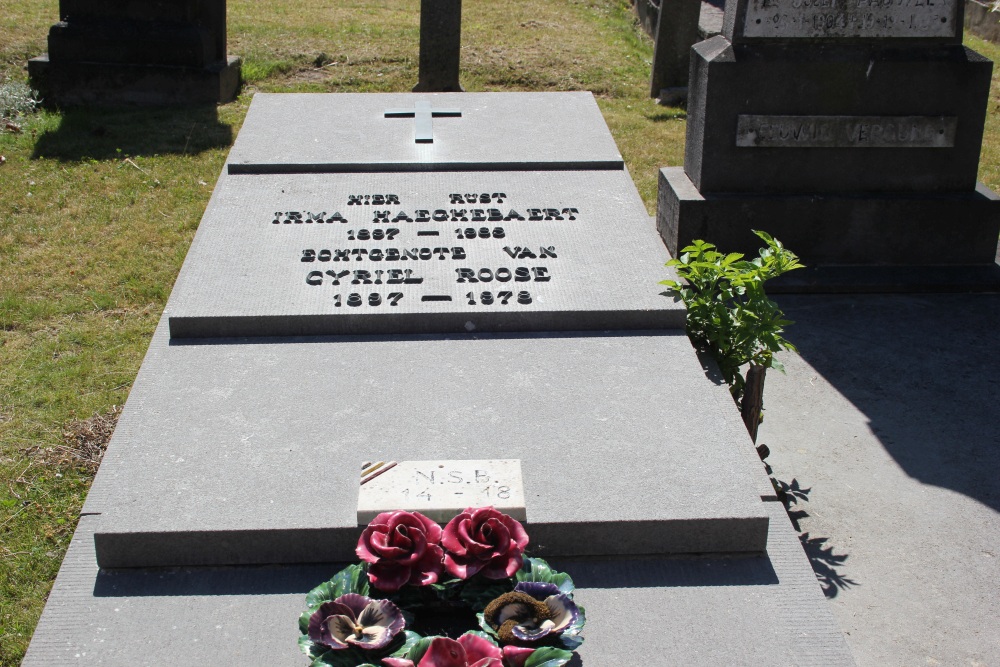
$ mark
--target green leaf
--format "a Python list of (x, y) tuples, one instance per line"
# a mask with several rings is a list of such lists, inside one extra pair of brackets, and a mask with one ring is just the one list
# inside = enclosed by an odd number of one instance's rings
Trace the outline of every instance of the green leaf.
[(543, 582), (555, 584), (561, 592), (570, 596), (575, 589), (572, 579), (569, 575), (552, 569), (544, 559), (527, 557), (524, 561), (521, 568), (515, 575), (517, 581)]
[(347, 593), (356, 593), (367, 596), (369, 592), (369, 585), (367, 575), (367, 564), (360, 563), (347, 566), (336, 574), (328, 581), (321, 584), (308, 593), (306, 598), (307, 606), (313, 611), (325, 602), (331, 601)]
[(417, 633), (408, 630), (404, 630), (405, 641), (400, 647), (390, 654), (391, 657), (401, 658), (406, 657), (407, 653), (412, 650), (417, 643), (423, 639), (423, 637)]
[(311, 659), (316, 659), (331, 649), (320, 644), (314, 642), (306, 635), (301, 635), (298, 641), (299, 648)]
[(524, 667), (559, 667), (565, 664), (572, 659), (572, 652), (552, 647), (543, 647), (535, 650), (528, 658), (525, 663)]
[(419, 663), (421, 659), (427, 651), (431, 643), (437, 636), (431, 636), (429, 637), (423, 637), (416, 641), (405, 655), (393, 657), (404, 657), (412, 661), (415, 665)]
[(317, 658), (311, 663), (311, 667), (358, 667), (366, 658), (361, 652), (351, 648), (338, 650), (329, 650), (321, 656)]
[(485, 620), (484, 613), (480, 612), (476, 614), (476, 616), (480, 626), (485, 633), (489, 636), (499, 638), (496, 632)]
[(299, 628), (300, 632), (304, 635), (308, 634), (309, 621), (312, 615), (313, 611), (305, 611), (300, 615), (299, 620)]

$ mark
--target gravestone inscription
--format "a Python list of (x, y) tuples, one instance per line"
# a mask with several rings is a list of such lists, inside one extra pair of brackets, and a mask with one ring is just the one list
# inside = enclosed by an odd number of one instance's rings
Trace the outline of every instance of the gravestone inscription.
[(962, 25), (961, 13), (963, 4), (960, 0), (750, 0), (742, 4), (733, 21), (733, 37), (773, 39), (777, 38), (798, 39), (821, 38), (885, 38), (953, 41), (957, 27)]
[[(428, 117), (436, 108), (452, 115), (415, 134), (412, 126), (388, 114), (407, 113), (364, 96), (304, 96), (312, 108), (338, 118), (346, 112), (331, 105), (365, 104), (354, 110), (374, 132), (388, 135), (385, 146), (367, 150), (370, 162), (321, 161), (323, 155), (353, 156), (358, 132), (342, 126), (321, 133), (320, 122), (283, 143), (284, 154), (261, 156), (272, 114), (293, 102), (282, 96), (259, 96), (246, 122), (256, 141), (238, 140), (230, 164), (259, 178), (225, 180), (212, 203), (211, 215), (240, 224), (238, 235), (226, 224), (206, 226), (192, 252), (191, 269), (179, 280), (168, 320), (172, 338), (354, 333), (523, 331), (682, 327), (684, 309), (655, 290), (636, 290), (650, 266), (662, 263), (656, 246), (636, 243), (649, 232), (631, 213), (643, 209), (607, 131), (597, 132), (585, 119), (597, 110), (585, 95), (565, 95), (567, 104), (558, 110), (547, 107), (549, 97), (522, 98), (519, 110), (529, 118), (547, 114), (558, 127), (527, 146), (521, 114), (507, 132), (486, 131), (495, 122), (495, 97), (483, 94), (443, 94), (400, 107)], [(355, 172), (383, 159), (389, 175)], [(474, 172), (467, 169), (476, 160), (496, 160)], [(581, 137), (589, 138), (590, 153), (582, 160)], [(433, 142), (420, 142), (421, 132), (433, 133)], [(433, 171), (410, 172), (414, 165), (425, 165)], [(522, 149), (518, 170), (512, 153)], [(293, 170), (330, 173), (283, 173)]]

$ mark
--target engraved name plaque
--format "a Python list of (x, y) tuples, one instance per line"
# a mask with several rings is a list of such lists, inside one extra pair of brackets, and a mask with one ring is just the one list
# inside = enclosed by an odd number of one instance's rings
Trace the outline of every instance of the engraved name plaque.
[(818, 147), (841, 148), (949, 148), (955, 145), (957, 117), (898, 116), (894, 117), (866, 116), (847, 116), (739, 115), (738, 120), (736, 142), (737, 147), (760, 148), (799, 148)]
[(466, 508), (492, 506), (520, 521), (526, 521), (525, 499), (519, 459), (506, 460), (459, 460), (375, 462), (368, 464), (363, 471), (358, 503), (357, 520), (359, 525), (366, 525), (380, 513), (400, 509), (420, 512), (434, 521), (445, 523)]
[(952, 38), (961, 35), (958, 0), (748, 0), (743, 27), (743, 36), (749, 38)]
[(404, 173), (363, 176), (343, 174), (224, 176), (207, 215), (215, 224), (203, 226), (189, 256), (196, 258), (178, 281), (168, 313), (172, 338), (225, 336), (441, 333), (629, 328), (657, 329), (683, 325), (684, 309), (662, 295), (650, 272), (668, 260), (637, 196), (630, 191), (627, 171), (513, 172), (498, 174)]

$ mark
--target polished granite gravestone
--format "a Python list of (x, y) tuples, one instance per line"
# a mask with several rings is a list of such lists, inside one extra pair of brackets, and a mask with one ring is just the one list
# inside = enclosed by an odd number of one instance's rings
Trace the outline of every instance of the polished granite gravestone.
[[(742, 0), (727, 5), (724, 34), (697, 44), (692, 51), (692, 71), (684, 168), (661, 169), (657, 224), (669, 249), (675, 253), (694, 239), (706, 239), (726, 250), (755, 254), (760, 242), (751, 231), (760, 228), (781, 239), (811, 267), (853, 265), (862, 267), (942, 265), (992, 267), (1000, 231), (998, 196), (976, 180), (993, 63), (962, 45), (962, 3), (955, 0), (912, 3), (812, 3), (795, 0)], [(795, 281), (808, 280), (807, 271), (787, 276)]]
[(28, 61), (29, 75), (46, 102), (61, 105), (93, 105), (104, 106), (116, 104), (165, 105), (214, 104), (233, 100), (240, 85), (240, 59), (226, 53), (226, 0), (160, 0), (139, 2), (132, 0), (59, 0), (59, 22), (51, 27), (48, 38), (48, 53)]
[[(724, 386), (698, 360), (683, 332), (683, 309), (661, 294), (667, 254), (628, 176), (592, 96), (580, 93), (540, 94), (257, 96), (216, 188), (87, 500), (80, 527), (24, 664), (77, 658), (84, 664), (231, 662), (242, 657), (261, 664), (301, 664), (294, 625), (305, 592), (352, 559), (359, 534), (359, 473), (369, 461), (520, 460), (530, 552), (563, 565), (594, 590), (578, 595), (591, 620), (581, 658), (588, 665), (622, 664), (619, 623), (635, 598), (659, 607), (647, 654), (676, 655), (684, 664), (758, 663), (766, 656), (779, 663), (850, 664), (850, 659)], [(392, 110), (428, 107), (460, 111), (421, 128), (419, 115), (402, 121)], [(422, 253), (420, 230), (455, 235), (448, 252)], [(286, 112), (282, 150), (271, 157), (258, 144), (278, 144), (266, 122)], [(476, 225), (470, 217), (503, 198), (505, 219)], [(399, 229), (391, 240), (416, 256), (388, 262), (388, 229)], [(376, 207), (404, 208), (411, 222), (375, 216)], [(458, 206), (468, 209), (470, 235), (449, 216)], [(417, 220), (416, 210), (448, 210), (448, 220)], [(315, 108), (340, 109), (337, 130)], [(333, 248), (367, 250), (347, 253), (337, 269)], [(523, 111), (549, 109), (525, 126)], [(411, 151), (421, 151), (426, 171), (418, 171)]]

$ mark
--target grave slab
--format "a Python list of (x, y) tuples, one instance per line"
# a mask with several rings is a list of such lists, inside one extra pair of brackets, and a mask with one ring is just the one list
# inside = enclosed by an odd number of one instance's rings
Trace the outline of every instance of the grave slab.
[[(382, 172), (447, 170), (460, 171), (625, 169), (622, 159), (591, 92), (555, 93), (285, 94), (256, 94), (228, 161), (228, 173)], [(461, 117), (433, 119), (433, 143), (415, 142), (415, 119), (384, 116), (388, 109), (413, 108), (416, 101), (429, 101), (433, 108), (461, 109)]]
[(560, 172), (222, 175), (167, 309), (172, 338), (296, 335), (683, 328), (684, 305), (662, 296), (663, 288), (651, 279), (669, 259), (625, 170)]
[[(746, 432), (735, 427), (732, 400), (711, 364), (701, 365), (682, 329), (683, 309), (661, 293), (667, 255), (620, 160), (596, 106), (589, 95), (561, 95), (429, 97), (404, 95), (311, 97), (255, 102), (233, 153), (250, 156), (221, 177), (86, 501), (81, 522), (25, 663), (74, 659), (84, 664), (217, 663), (300, 664), (295, 627), (305, 593), (356, 557), (360, 471), (367, 461), (520, 460), (530, 552), (573, 574), (592, 621), (575, 664), (612, 665), (634, 662), (637, 648), (620, 633), (623, 621), (645, 639), (638, 652), (644, 664), (851, 664), (782, 507), (771, 501)], [(279, 127), (293, 127), (289, 155), (260, 119), (273, 112)], [(462, 246), (417, 245), (415, 240), (450, 230)], [(441, 274), (469, 291), (468, 302), (458, 305)], [(533, 283), (502, 300), (493, 283)], [(529, 215), (491, 212), (494, 203), (522, 206)], [(440, 268), (382, 270), (391, 261)], [(386, 242), (407, 240), (392, 261)], [(406, 124), (405, 136), (373, 129)], [(276, 154), (248, 155), (269, 141)], [(488, 150), (477, 158), (477, 126)], [(288, 616), (288, 643), (275, 620)], [(330, 286), (325, 300), (303, 295)], [(413, 213), (385, 212), (414, 202)], [(311, 268), (340, 263), (356, 269)]]
[(439, 336), (328, 337), (225, 340), (179, 343), (168, 338), (164, 321), (158, 329), (83, 511), (104, 517), (96, 537), (99, 563), (108, 567), (317, 562), (351, 558), (360, 530), (357, 524), (358, 474), (365, 460), (521, 459), (527, 518), (540, 555), (759, 552), (766, 547), (768, 521), (743, 450), (748, 444), (721, 427), (733, 407), (706, 377), (683, 332), (617, 332)]
[[(772, 528), (766, 554), (738, 557), (553, 560), (551, 565), (569, 573), (577, 584), (576, 600), (586, 607), (588, 621), (577, 664), (592, 667), (632, 664), (657, 665), (766, 665), (847, 666), (855, 664), (781, 504), (764, 503)], [(96, 563), (92, 537), (107, 517), (83, 515), (24, 661), (24, 667), (58, 664), (97, 665), (258, 664), (276, 667), (305, 664), (296, 644), (298, 615), (305, 609), (305, 593), (340, 570), (342, 563), (275, 567), (253, 567), (101, 570)], [(624, 618), (639, 641), (623, 641), (620, 629)]]

